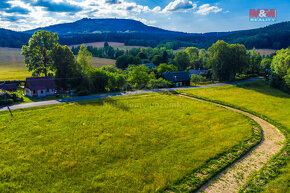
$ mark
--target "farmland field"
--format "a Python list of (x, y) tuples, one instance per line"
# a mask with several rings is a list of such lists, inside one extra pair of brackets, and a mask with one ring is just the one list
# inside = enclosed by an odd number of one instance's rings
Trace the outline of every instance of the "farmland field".
[[(194, 89), (188, 90), (184, 90), (181, 92), (192, 94), (199, 96), (217, 100), (225, 102), (242, 107), (266, 116), (273, 120), (278, 122), (287, 127), (289, 133), (290, 123), (290, 95), (287, 94), (279, 90), (269, 87), (265, 81), (261, 80), (262, 81), (251, 82), (253, 83), (247, 83), (235, 86), (227, 86), (211, 88)], [(282, 175), (274, 181), (268, 185), (266, 192), (276, 192), (282, 193), (290, 190), (286, 190), (289, 185), (289, 181), (290, 165), (288, 164), (282, 171)]]
[[(116, 42), (108, 42), (110, 46), (114, 47), (115, 48), (123, 49), (124, 50), (128, 50), (134, 48), (146, 48), (142, 46), (125, 46), (125, 44), (124, 43)], [(103, 47), (104, 47), (104, 43), (106, 42), (93, 42), (91, 43), (83, 43), (87, 46), (100, 47), (98, 48)], [(83, 44), (78, 44), (74, 45), (69, 45), (70, 48), (75, 47), (81, 46)]]
[[(27, 68), (25, 67), (24, 60), (24, 56), (21, 55), (21, 49), (13, 48), (1, 48), (0, 46), (0, 81), (3, 80), (25, 80), (26, 77), (30, 77), (32, 73), (27, 71)], [(115, 60), (108, 59), (102, 58), (97, 58), (93, 57), (91, 61), (92, 61), (93, 66), (98, 67), (110, 65), (115, 65)]]
[(21, 54), (21, 50), (20, 49), (12, 48), (0, 48), (0, 81), (3, 80), (23, 80), (27, 77), (31, 77), (31, 73), (27, 71), (27, 69), (25, 66), (24, 62), (24, 58)]
[(115, 65), (116, 61), (116, 60), (104, 58), (100, 58), (92, 57), (91, 62), (92, 60), (92, 65), (95, 67), (99, 67), (111, 65)]
[(0, 192), (6, 191), (41, 192), (153, 192), (183, 177), (218, 154), (251, 137), (251, 122), (241, 115), (210, 104), (165, 94), (152, 93), (140, 95), (111, 98), (84, 102), (50, 106), (39, 108), (14, 111), (13, 118), (6, 112), (0, 112), (0, 143)]

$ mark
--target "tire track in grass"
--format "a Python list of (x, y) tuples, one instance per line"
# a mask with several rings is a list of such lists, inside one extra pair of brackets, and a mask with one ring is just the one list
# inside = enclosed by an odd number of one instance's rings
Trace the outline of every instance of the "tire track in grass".
[(256, 116), (246, 112), (230, 107), (212, 102), (207, 101), (187, 96), (179, 93), (179, 96), (203, 102), (215, 104), (216, 105), (227, 109), (233, 111), (243, 114), (247, 116), (256, 122), (260, 125), (263, 131), (263, 141), (251, 151), (240, 159), (211, 180), (201, 187), (197, 192), (220, 193), (229, 193), (238, 192), (241, 187), (250, 179), (251, 174), (252, 174), (260, 169), (276, 154), (283, 148), (283, 144), (286, 140), (284, 135), (275, 127), (271, 124), (264, 120)]

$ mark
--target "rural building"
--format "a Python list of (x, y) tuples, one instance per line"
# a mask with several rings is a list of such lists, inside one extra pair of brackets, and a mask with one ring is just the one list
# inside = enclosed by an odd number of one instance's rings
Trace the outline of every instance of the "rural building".
[(152, 63), (147, 63), (143, 64), (140, 64), (137, 66), (144, 65), (150, 69), (156, 68), (156, 66)]
[(208, 74), (208, 70), (203, 70), (197, 69), (199, 70), (193, 69), (191, 69), (191, 71), (190, 69), (188, 73), (190, 78), (193, 74), (198, 75), (203, 74), (207, 75)]
[(175, 72), (163, 73), (162, 76), (164, 79), (175, 84), (177, 86), (190, 86), (190, 79), (188, 75), (185, 71), (178, 71), (180, 72)]
[(26, 96), (31, 97), (42, 97), (54, 95), (55, 93), (56, 86), (52, 78), (50, 77), (34, 77), (32, 78), (28, 78), (26, 79), (25, 88), (25, 92)]
[(0, 84), (0, 90), (12, 91), (16, 91), (18, 87), (17, 84), (13, 83), (2, 83), (4, 84)]

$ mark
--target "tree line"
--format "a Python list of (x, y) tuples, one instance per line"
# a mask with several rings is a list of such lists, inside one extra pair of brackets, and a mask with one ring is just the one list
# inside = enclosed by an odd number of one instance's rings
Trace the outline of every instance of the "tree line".
[[(112, 59), (116, 59), (120, 56), (124, 55), (125, 53), (125, 51), (118, 48), (114, 48), (107, 43), (109, 42), (105, 42), (103, 47), (100, 48), (91, 46), (87, 46), (87, 50), (91, 53), (93, 57), (105, 58)], [(72, 49), (71, 49), (75, 56), (76, 55), (77, 55), (79, 51), (81, 46), (77, 46), (79, 47), (72, 47)]]

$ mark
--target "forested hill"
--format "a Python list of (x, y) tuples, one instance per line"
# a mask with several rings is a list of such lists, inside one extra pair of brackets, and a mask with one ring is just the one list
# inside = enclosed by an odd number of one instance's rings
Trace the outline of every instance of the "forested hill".
[(233, 33), (225, 37), (224, 40), (228, 42), (229, 43), (241, 43), (250, 48), (254, 47), (259, 48), (271, 48), (275, 49), (286, 48), (290, 46), (290, 21), (286, 22), (283, 22), (271, 25), (261, 28), (249, 30), (240, 31), (235, 33)]
[(72, 23), (67, 23), (54, 25), (46, 27), (34, 29), (33, 30), (25, 31), (27, 33), (33, 33), (36, 31), (42, 30), (51, 31), (60, 35), (77, 34), (85, 34), (108, 33), (158, 33), (173, 34), (177, 34), (181, 35), (185, 33), (170, 31), (166, 30), (155, 27), (148, 26), (138, 21), (130, 19), (93, 19), (85, 18)]
[(93, 42), (99, 42), (108, 41), (121, 42), (133, 46), (149, 46), (154, 47), (158, 45), (176, 49), (180, 47), (193, 46), (200, 48), (207, 48), (218, 40), (224, 40), (229, 43), (241, 43), (250, 49), (254, 47), (258, 48), (279, 49), (290, 46), (290, 21), (270, 25), (266, 27), (248, 30), (229, 32), (214, 32), (201, 34), (195, 33), (185, 33), (166, 30), (146, 25), (138, 21), (127, 19), (83, 19), (72, 23), (59, 24), (23, 32), (15, 32), (10, 30), (0, 29), (0, 47), (20, 47), (28, 42), (29, 37), (36, 31), (41, 30), (47, 30), (58, 34), (60, 38), (60, 43), (63, 44), (69, 45)]

